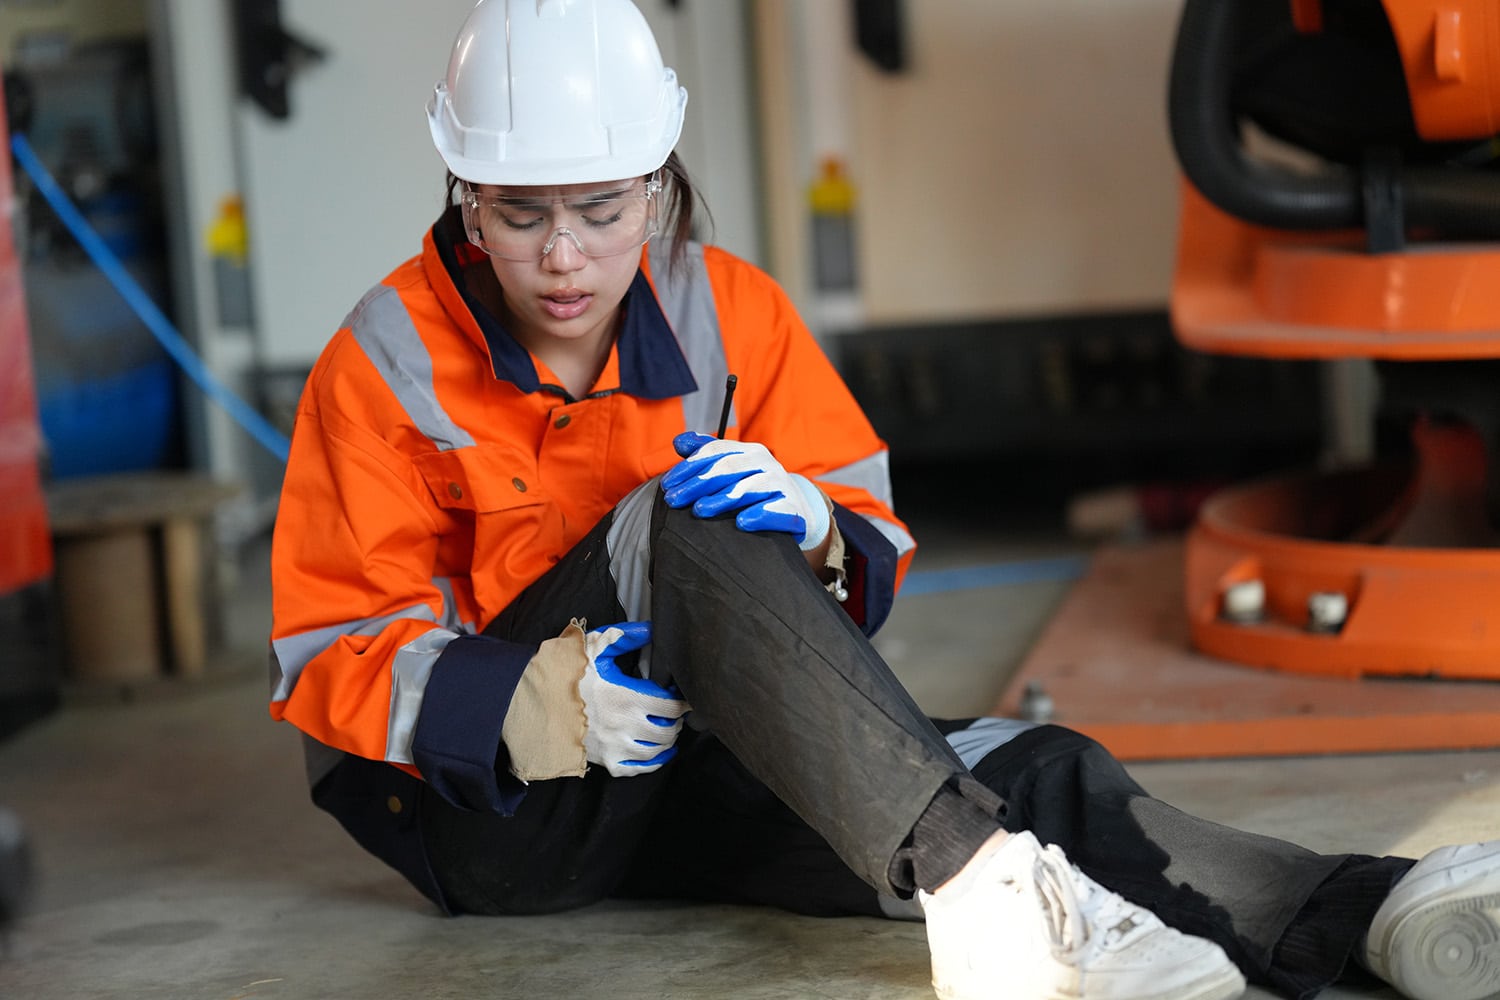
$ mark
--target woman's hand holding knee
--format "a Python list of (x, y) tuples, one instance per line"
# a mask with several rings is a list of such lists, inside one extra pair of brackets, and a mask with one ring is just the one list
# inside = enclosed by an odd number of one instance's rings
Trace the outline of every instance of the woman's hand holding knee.
[(821, 491), (806, 477), (786, 471), (764, 445), (753, 442), (716, 439), (700, 433), (686, 432), (674, 438), (674, 446), (683, 459), (662, 477), (665, 503), (674, 508), (691, 507), (694, 516), (708, 518), (736, 510), (736, 525), (743, 531), (777, 531), (792, 534), (804, 552), (818, 548), (829, 535), (831, 523), (830, 508)]
[(587, 632), (585, 646), (588, 663), (578, 685), (587, 717), (585, 748), (588, 761), (605, 767), (613, 777), (632, 776), (656, 771), (676, 754), (675, 742), (689, 707), (676, 693), (650, 680), (629, 675), (616, 663), (616, 656), (642, 648), (651, 640), (650, 622), (624, 622)]

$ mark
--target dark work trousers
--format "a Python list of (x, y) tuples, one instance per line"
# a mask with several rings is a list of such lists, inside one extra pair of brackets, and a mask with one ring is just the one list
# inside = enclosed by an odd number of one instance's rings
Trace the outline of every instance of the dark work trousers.
[[(1100, 744), (1065, 728), (981, 720), (927, 719), (841, 608), (812, 576), (790, 536), (739, 532), (729, 520), (702, 521), (657, 501), (651, 517), (652, 677), (677, 685), (694, 710), (674, 761), (655, 773), (622, 779), (592, 767), (585, 777), (532, 783), (513, 816), (462, 811), (427, 792), (419, 809), (429, 861), (450, 905), (459, 912), (511, 914), (555, 912), (613, 896), (682, 898), (771, 905), (814, 916), (915, 914), (897, 899), (911, 892), (892, 877), (914, 826), (940, 789), (957, 790), (1013, 830), (1030, 829), (1105, 886), (1157, 913), (1166, 923), (1220, 943), (1248, 977), (1293, 996), (1310, 996), (1340, 976), (1387, 890), (1412, 861), (1322, 854), (1190, 816), (1151, 797)], [(624, 620), (610, 571), (606, 519), (490, 625), (487, 633), (528, 643), (553, 638), (576, 616), (596, 628)]]

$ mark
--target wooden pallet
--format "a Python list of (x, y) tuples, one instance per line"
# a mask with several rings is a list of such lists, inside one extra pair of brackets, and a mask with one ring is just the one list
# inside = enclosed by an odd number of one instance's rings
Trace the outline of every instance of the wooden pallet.
[(55, 569), (69, 679), (76, 683), (110, 686), (146, 682), (166, 672), (179, 677), (201, 676), (209, 650), (208, 610), (213, 590), (205, 569), (212, 541), (207, 524), (219, 505), (239, 493), (239, 487), (187, 472), (161, 470), (63, 480), (48, 487), (47, 502), (55, 552)]

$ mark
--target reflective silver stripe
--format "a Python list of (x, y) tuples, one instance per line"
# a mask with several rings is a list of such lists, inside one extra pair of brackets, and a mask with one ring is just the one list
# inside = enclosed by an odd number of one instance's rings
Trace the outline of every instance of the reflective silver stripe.
[[(687, 243), (684, 259), (674, 268), (669, 268), (670, 241), (653, 241), (649, 249), (652, 275), (659, 305), (673, 332), (698, 386), (697, 390), (682, 397), (685, 429), (711, 434), (717, 431), (728, 367), (711, 286), (704, 263), (702, 246), (694, 242)], [(738, 425), (737, 410), (732, 410), (731, 425)]]
[(433, 664), (449, 643), (457, 637), (452, 631), (434, 628), (401, 647), (392, 663), (392, 685), (388, 723), (388, 732), (385, 760), (396, 763), (412, 764), (411, 745)]
[(949, 733), (946, 738), (966, 767), (971, 770), (989, 753), (1024, 732), (1037, 727), (1035, 722), (996, 717), (983, 717), (975, 720), (965, 728)]
[[(434, 661), (463, 628), (457, 617), (451, 579), (439, 578), (432, 581), (443, 596), (443, 613), (440, 621), (424, 603), (380, 619), (329, 627), (278, 641), (274, 648), (282, 672), (277, 694), (289, 696), (305, 664), (344, 634), (375, 634), (399, 618), (426, 620), (442, 624), (398, 649), (391, 665), (391, 691), (385, 760), (411, 764), (411, 742)], [(344, 323), (415, 426), (439, 451), (474, 446), (476, 440), (450, 417), (438, 400), (434, 384), (432, 359), (398, 293), (385, 286), (376, 286), (359, 302)]]
[(886, 520), (872, 517), (865, 518), (895, 547), (898, 558), (915, 548), (915, 541), (910, 534), (894, 523)]
[[(385, 760), (411, 764), (411, 741), (432, 667), (437, 657), (458, 634), (449, 628), (432, 628), (399, 649), (391, 665), (392, 684)], [(390, 615), (365, 619), (317, 629), (273, 641), (271, 659), (273, 702), (288, 700), (306, 664), (345, 635), (375, 635), (397, 620), (417, 620), (436, 621), (436, 617), (426, 604), (418, 604)], [(451, 598), (445, 607), (452, 608)]]
[(345, 622), (274, 640), (272, 644), (272, 689), (271, 702), (287, 701), (295, 687), (302, 671), (309, 662), (345, 635), (375, 635), (397, 620), (410, 619), (437, 622), (437, 617), (426, 604), (418, 604), (389, 615)]
[[(616, 594), (627, 620), (649, 620), (651, 604), (650, 564), (651, 560), (649, 529), (660, 477), (654, 477), (637, 487), (617, 504), (606, 538), (606, 544), (610, 559), (610, 571), (615, 584)], [(650, 644), (640, 650), (640, 676), (650, 677)], [(594, 622), (591, 627), (613, 624), (606, 622)]]
[(453, 421), (438, 401), (434, 387), (432, 359), (398, 293), (386, 286), (378, 286), (366, 295), (350, 314), (345, 323), (415, 426), (442, 451), (475, 445), (473, 437)]
[(458, 620), (457, 606), (454, 597), (452, 578), (446, 577), (435, 577), (432, 581), (433, 585), (439, 590), (443, 597), (443, 616), (438, 624), (443, 627), (459, 633), (473, 633), (477, 631), (473, 622), (462, 622)]
[(818, 480), (859, 488), (864, 490), (888, 507), (893, 507), (893, 501), (889, 470), (888, 452), (882, 449), (874, 454), (842, 467), (817, 475)]
[[(818, 475), (817, 480), (863, 489), (892, 509), (894, 505), (889, 470), (889, 453), (883, 449), (866, 458), (837, 469)], [(896, 548), (898, 557), (915, 548), (915, 542), (912, 536), (892, 521), (866, 516), (867, 520)]]

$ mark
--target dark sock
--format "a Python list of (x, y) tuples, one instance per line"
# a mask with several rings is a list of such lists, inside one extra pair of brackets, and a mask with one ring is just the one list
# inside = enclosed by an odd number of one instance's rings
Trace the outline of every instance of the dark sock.
[(939, 790), (918, 820), (906, 842), (892, 860), (889, 871), (892, 884), (910, 894), (919, 888), (930, 891), (947, 882), (969, 862), (982, 844), (1001, 828), (1000, 816), (1004, 814), (1004, 804), (993, 792), (971, 779), (959, 779), (957, 786), (945, 785)]

